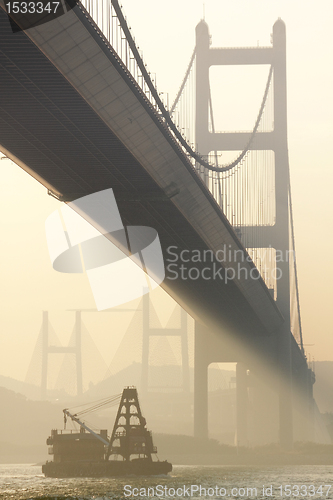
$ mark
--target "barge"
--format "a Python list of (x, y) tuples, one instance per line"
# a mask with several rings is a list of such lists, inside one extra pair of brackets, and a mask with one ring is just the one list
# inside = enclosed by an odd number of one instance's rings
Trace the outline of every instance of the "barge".
[[(118, 410), (111, 437), (108, 440), (107, 429), (96, 432), (86, 425), (79, 417), (79, 413), (72, 414), (67, 408), (63, 410), (65, 427), (64, 431), (52, 430), (46, 442), (50, 446), (49, 453), (53, 455), (53, 461), (47, 461), (42, 467), (42, 472), (48, 477), (60, 478), (79, 477), (109, 477), (131, 475), (155, 475), (166, 474), (172, 470), (172, 466), (169, 462), (152, 459), (156, 456), (157, 450), (153, 443), (152, 434), (146, 427), (146, 421), (141, 412), (136, 388), (128, 387), (123, 390), (120, 401)], [(66, 423), (69, 418), (80, 426), (77, 432), (66, 431)], [(114, 401), (111, 397), (107, 402)]]

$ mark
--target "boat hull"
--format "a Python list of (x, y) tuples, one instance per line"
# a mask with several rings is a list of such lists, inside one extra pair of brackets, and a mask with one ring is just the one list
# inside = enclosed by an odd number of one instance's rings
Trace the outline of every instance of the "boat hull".
[(61, 463), (49, 462), (45, 463), (42, 467), (42, 471), (46, 477), (63, 478), (68, 477), (110, 477), (132, 475), (155, 475), (166, 474), (172, 471), (172, 465), (166, 461), (160, 462), (155, 462), (143, 459), (138, 459), (127, 462), (125, 461), (91, 461), (69, 462), (59, 462)]

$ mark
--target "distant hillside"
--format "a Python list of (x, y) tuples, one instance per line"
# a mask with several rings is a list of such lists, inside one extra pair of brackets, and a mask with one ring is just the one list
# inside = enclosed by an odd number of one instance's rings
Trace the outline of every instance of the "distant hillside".
[(62, 427), (62, 413), (61, 408), (48, 402), (43, 402), (29, 401), (22, 395), (14, 392), (0, 386), (0, 462), (5, 463), (9, 463), (14, 461), (33, 462), (47, 459), (47, 452), (46, 439), (49, 434), (52, 427)]
[[(125, 386), (132, 385), (138, 386), (140, 401), (150, 429), (157, 433), (166, 433), (190, 435), (193, 431), (193, 417), (191, 408), (193, 404), (193, 393), (185, 394), (179, 389), (175, 389), (181, 378), (180, 367), (174, 366), (155, 366), (150, 371), (150, 384), (156, 386), (154, 391), (144, 395), (140, 390), (141, 374), (141, 365), (136, 362), (121, 371), (96, 385), (90, 384), (89, 390), (79, 397), (74, 398), (64, 393), (50, 393), (51, 397), (59, 396), (57, 401), (53, 403), (45, 401), (31, 400), (40, 398), (40, 388), (6, 377), (0, 376), (0, 382), (7, 387), (0, 387), (0, 463), (26, 462), (40, 462), (50, 458), (47, 454), (46, 439), (49, 435), (52, 428), (63, 428), (63, 408), (72, 408), (83, 403), (88, 403), (117, 394), (120, 394)], [(107, 410), (97, 412), (87, 419), (97, 428), (106, 428), (111, 433), (117, 408), (116, 406)], [(211, 388), (220, 387), (229, 387), (230, 379), (235, 373), (216, 369), (212, 371), (210, 379)], [(193, 381), (193, 368), (190, 376)], [(162, 389), (157, 386), (170, 386)]]
[[(88, 390), (84, 392), (83, 396), (77, 397), (68, 394), (64, 388), (62, 391), (48, 390), (48, 401), (57, 401), (69, 406), (79, 403), (97, 399), (101, 397), (107, 397), (121, 392), (125, 386), (133, 385), (137, 387), (140, 394), (141, 391), (141, 363), (134, 362), (120, 371), (95, 384), (91, 382)], [(149, 368), (149, 384), (150, 390), (154, 391), (155, 386), (159, 392), (163, 386), (167, 392), (177, 390), (182, 379), (181, 366), (168, 365), (164, 366), (153, 366)], [(0, 375), (0, 386), (21, 394), (30, 400), (37, 401), (41, 399), (41, 389), (40, 387)], [(234, 371), (226, 370), (215, 368), (209, 368), (209, 391), (214, 391), (218, 389), (228, 389), (230, 385), (230, 381), (235, 375)], [(190, 384), (193, 393), (193, 368), (190, 368)]]
[[(37, 401), (41, 399), (41, 388), (37, 386), (21, 381), (6, 376), (0, 375), (0, 387), (3, 387), (15, 392), (23, 395), (30, 400)], [(49, 399), (51, 400), (68, 399), (68, 396), (65, 391), (53, 391), (53, 390), (49, 392)]]
[[(107, 397), (121, 392), (125, 385), (135, 385), (141, 393), (141, 363), (133, 363), (119, 372), (96, 384), (90, 383), (89, 389), (80, 397), (74, 397), (69, 395), (64, 391), (49, 391), (48, 398), (51, 401), (58, 401), (60, 405), (70, 406), (91, 400), (92, 401), (102, 397)], [(314, 386), (314, 394), (320, 413), (333, 412), (333, 361), (319, 361), (315, 366), (316, 382)], [(166, 365), (168, 366), (155, 366), (150, 368), (150, 376), (149, 381), (152, 391), (154, 386), (159, 386), (159, 392), (161, 385), (170, 386), (170, 392), (175, 388), (181, 379), (180, 366)], [(36, 401), (40, 400), (40, 388), (30, 384), (0, 375), (0, 386), (24, 395), (30, 400)], [(214, 391), (218, 389), (228, 389), (234, 380), (235, 372), (221, 369), (211, 368), (209, 372), (209, 390)], [(190, 375), (191, 386), (193, 391), (193, 368), (190, 368)]]
[[(140, 363), (134, 363), (121, 371), (96, 385), (91, 385), (88, 391), (79, 397), (73, 398), (63, 393), (56, 403), (29, 400), (26, 396), (15, 392), (21, 390), (35, 398), (39, 396), (40, 389), (6, 377), (0, 377), (0, 382), (10, 386), (13, 390), (0, 386), (0, 463), (41, 462), (49, 458), (45, 441), (52, 428), (63, 428), (63, 407), (70, 408), (83, 403), (93, 402), (99, 399), (121, 393), (124, 386), (133, 385), (138, 387), (140, 400), (149, 428), (153, 430), (161, 456), (184, 449), (184, 452), (196, 454), (203, 450), (203, 445), (189, 436), (193, 433), (193, 393), (187, 395), (179, 390), (175, 392), (174, 386), (179, 378), (179, 367), (172, 366), (154, 367), (150, 370), (150, 384), (156, 386), (155, 391), (145, 394), (140, 391), (141, 367)], [(316, 363), (316, 383), (314, 387), (314, 394), (321, 413), (333, 412), (333, 361)], [(234, 372), (215, 369), (210, 371), (210, 387), (211, 395), (215, 394), (216, 401), (223, 401), (223, 408), (231, 406), (234, 395)], [(117, 409), (116, 406), (107, 410), (98, 412), (87, 418), (97, 428), (105, 428), (111, 431)], [(222, 453), (222, 447), (211, 440), (205, 453)], [(163, 381), (164, 388), (157, 388)], [(167, 436), (174, 435), (172, 442)], [(193, 370), (191, 370), (190, 376), (192, 381)], [(224, 417), (224, 428), (227, 422)], [(327, 422), (333, 426), (333, 421)], [(164, 386), (169, 384), (169, 389)], [(222, 414), (218, 413), (220, 419)]]
[[(96, 384), (90, 384), (89, 390), (84, 393), (85, 398), (94, 398), (105, 397), (122, 392), (124, 386), (136, 386), (140, 395), (141, 389), (141, 363), (134, 362), (117, 373)], [(149, 375), (148, 382), (150, 391), (165, 392), (180, 392), (182, 376), (181, 366), (168, 365), (162, 366), (153, 366), (149, 368)], [(229, 389), (231, 381), (233, 381), (235, 376), (235, 371), (216, 368), (210, 368), (208, 381), (209, 391), (215, 391), (219, 389)], [(193, 392), (193, 385), (194, 371), (191, 367), (189, 371), (191, 392)]]

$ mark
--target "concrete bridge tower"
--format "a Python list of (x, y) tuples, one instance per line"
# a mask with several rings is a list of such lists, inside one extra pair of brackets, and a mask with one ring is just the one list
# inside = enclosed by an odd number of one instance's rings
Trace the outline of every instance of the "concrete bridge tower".
[[(262, 248), (273, 248), (281, 251), (283, 255), (288, 255), (289, 247), (289, 169), (287, 135), (286, 41), (286, 30), (284, 22), (280, 19), (273, 24), (272, 47), (238, 48), (210, 48), (210, 38), (208, 24), (203, 20), (196, 26), (196, 148), (205, 159), (211, 151), (242, 151), (250, 134), (239, 132), (217, 134), (209, 131), (209, 68), (214, 65), (243, 65), (264, 64), (273, 66), (274, 112), (274, 127), (272, 132), (257, 132), (254, 149), (273, 151), (275, 160), (275, 192), (276, 214), (274, 226), (259, 226), (255, 229), (261, 233)], [(284, 318), (284, 322), (276, 336), (277, 355), (280, 377), (279, 402), (279, 422), (280, 444), (285, 448), (291, 448), (293, 441), (292, 389), (292, 379), (291, 348), (292, 336), (290, 332), (290, 301), (289, 260), (278, 263), (281, 273), (281, 278), (277, 280), (277, 305)], [(196, 324), (195, 337), (195, 374), (194, 431), (196, 436), (208, 437), (208, 422), (207, 415), (208, 409), (207, 376), (208, 365), (212, 362), (206, 348), (208, 331), (204, 325)], [(238, 405), (237, 435), (242, 443), (246, 442), (246, 405), (245, 401), (246, 383), (246, 364), (240, 358), (229, 359), (221, 352), (221, 361), (243, 362), (237, 366)], [(242, 244), (247, 248), (258, 248), (258, 243), (252, 240), (253, 228), (246, 226), (241, 226)], [(207, 182), (207, 176), (201, 168), (201, 176)]]

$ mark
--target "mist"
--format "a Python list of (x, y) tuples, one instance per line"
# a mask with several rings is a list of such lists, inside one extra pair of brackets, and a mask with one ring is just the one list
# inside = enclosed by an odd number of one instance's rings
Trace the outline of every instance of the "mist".
[[(330, 246), (333, 206), (330, 191), (333, 179), (329, 162), (331, 145), (332, 111), (332, 66), (331, 19), (332, 5), (325, 0), (314, 6), (295, 1), (233, 3), (207, 2), (203, 11), (201, 2), (168, 2), (162, 27), (154, 2), (146, 2), (144, 10), (135, 1), (124, 0), (124, 11), (155, 80), (165, 102), (173, 102), (183, 78), (195, 43), (195, 27), (203, 17), (209, 28), (212, 47), (270, 47), (273, 23), (280, 17), (285, 22), (287, 33), (287, 78), (288, 142), (305, 358), (299, 360), (296, 334), (290, 350), (295, 358), (292, 389), (287, 375), (279, 364), (275, 336), (280, 327), (275, 302), (279, 294), (277, 280), (266, 283), (272, 295), (262, 294), (252, 315), (246, 307), (257, 298), (240, 280), (230, 293), (225, 291), (225, 310), (217, 311), (218, 290), (200, 301), (189, 286), (165, 280), (163, 288), (150, 293), (151, 308), (148, 317), (149, 329), (161, 329), (161, 335), (150, 336), (144, 325), (144, 303), (140, 298), (114, 309), (98, 313), (87, 276), (55, 272), (50, 262), (45, 234), (45, 219), (61, 205), (46, 189), (3, 154), (1, 158), (2, 242), (1, 344), (0, 359), (1, 413), (0, 460), (17, 462), (44, 461), (48, 458), (45, 441), (51, 430), (62, 426), (62, 409), (120, 393), (125, 386), (136, 386), (147, 422), (163, 455), (179, 463), (237, 463), (239, 452), (244, 463), (245, 450), (261, 447), (259, 454), (280, 454), (281, 426), (281, 401), (293, 397), (294, 410), (291, 418), (294, 442), (309, 442), (330, 446), (332, 435), (331, 407), (325, 396), (330, 389), (333, 339), (329, 333), (332, 263), (323, 245)], [(212, 67), (209, 72), (214, 119), (210, 116), (210, 134), (252, 130), (266, 85), (269, 65), (235, 66)], [(76, 310), (82, 313), (82, 383), (79, 388), (77, 375), (78, 357), (64, 350), (75, 347)], [(47, 311), (48, 346), (60, 352), (47, 355), (47, 378), (43, 377), (43, 311)], [(115, 416), (115, 410), (95, 415), (94, 426), (111, 431)], [(235, 220), (238, 200), (233, 193), (226, 204), (225, 212), (231, 225)], [(233, 310), (229, 305), (240, 290), (248, 293), (243, 305)], [(221, 165), (232, 160), (239, 152), (217, 150)], [(219, 225), (218, 237), (209, 241), (215, 252), (222, 239)], [(186, 310), (187, 326), (182, 328), (180, 306)], [(265, 225), (272, 225), (277, 212), (273, 208)], [(276, 328), (265, 334), (269, 320), (276, 321)], [(163, 335), (163, 329), (179, 329), (179, 334)], [(318, 368), (315, 385), (307, 379), (315, 376), (314, 359)], [(254, 252), (250, 255), (256, 263), (263, 257)], [(192, 287), (206, 286), (204, 277)], [(143, 351), (144, 338), (148, 338), (149, 350)], [(302, 454), (313, 453), (313, 449), (304, 448)], [(255, 219), (248, 218), (245, 225), (251, 225)], [(185, 173), (181, 186), (186, 191)], [(202, 151), (206, 157), (216, 152)], [(252, 193), (255, 184), (247, 184)]]

